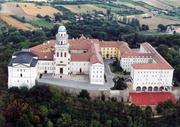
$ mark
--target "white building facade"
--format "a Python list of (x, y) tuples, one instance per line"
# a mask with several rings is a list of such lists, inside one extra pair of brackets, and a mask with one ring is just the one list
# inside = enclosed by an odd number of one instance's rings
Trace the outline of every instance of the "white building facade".
[(143, 43), (140, 45), (140, 49), (136, 50), (130, 50), (130, 49), (124, 53), (123, 53), (120, 63), (122, 68), (128, 72), (130, 72), (130, 76), (132, 81), (132, 87), (134, 91), (138, 91), (140, 92), (144, 91), (148, 92), (167, 91), (171, 91), (172, 86), (173, 74), (174, 70), (164, 58), (148, 43)]
[[(68, 35), (65, 27), (64, 26), (60, 26), (56, 35), (56, 40), (51, 40), (46, 43), (44, 43), (40, 45), (35, 46), (25, 51), (21, 51), (13, 55), (8, 67), (8, 87), (16, 86), (20, 87), (25, 85), (29, 87), (29, 88), (35, 85), (36, 79), (41, 77), (43, 73), (44, 74), (51, 74), (53, 78), (66, 78), (71, 76), (74, 75), (80, 74), (85, 75), (89, 75), (89, 79), (91, 84), (104, 84), (104, 65), (102, 57), (100, 54), (99, 48), (96, 47), (100, 46), (92, 42), (88, 41), (83, 36), (81, 39), (77, 40), (68, 40)], [(32, 59), (36, 60), (36, 62), (33, 66), (29, 63)], [(18, 57), (16, 56), (18, 53)]]
[(29, 88), (30, 88), (35, 85), (35, 83), (37, 76), (38, 72), (37, 74), (38, 69), (37, 64), (37, 56), (34, 54), (30, 52), (26, 51), (21, 51), (14, 54), (13, 55), (11, 60), (8, 66), (8, 87), (12, 87), (15, 86), (20, 87), (25, 85)]

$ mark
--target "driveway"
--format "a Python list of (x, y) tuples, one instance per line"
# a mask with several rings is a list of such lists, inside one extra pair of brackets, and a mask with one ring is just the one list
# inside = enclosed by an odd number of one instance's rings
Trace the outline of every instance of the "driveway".
[(105, 73), (107, 81), (108, 84), (111, 85), (112, 88), (114, 83), (112, 79), (114, 78), (115, 74), (111, 72), (109, 65), (109, 64), (113, 62), (113, 60), (109, 59), (108, 59), (104, 60)]

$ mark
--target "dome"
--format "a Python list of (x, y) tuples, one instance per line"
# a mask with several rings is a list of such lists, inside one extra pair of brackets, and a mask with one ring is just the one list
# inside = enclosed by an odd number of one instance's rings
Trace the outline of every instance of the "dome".
[(65, 26), (59, 26), (58, 31), (59, 32), (66, 32), (66, 30)]

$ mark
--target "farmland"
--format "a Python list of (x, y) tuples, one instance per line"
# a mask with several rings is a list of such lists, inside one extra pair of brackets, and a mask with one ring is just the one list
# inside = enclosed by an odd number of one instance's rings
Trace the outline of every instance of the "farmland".
[(135, 17), (139, 20), (141, 24), (145, 24), (149, 25), (150, 29), (156, 29), (159, 24), (169, 25), (170, 24), (180, 24), (180, 21), (177, 21), (169, 19), (156, 16), (153, 16), (152, 14), (152, 18), (143, 18), (143, 16), (141, 15), (136, 15)]
[[(33, 3), (19, 3), (11, 2), (3, 3), (2, 6), (0, 13), (7, 16), (0, 18), (6, 22), (8, 21), (16, 24), (11, 24), (11, 25), (21, 29), (27, 30), (30, 29), (34, 29), (34, 27), (45, 27), (50, 29), (55, 25), (51, 21), (44, 19), (45, 16), (49, 16), (53, 19), (55, 13), (59, 13), (59, 19), (61, 20), (61, 24), (64, 20), (69, 21), (74, 18), (75, 12), (78, 16), (84, 13), (90, 13), (92, 14), (96, 12), (100, 11), (100, 13), (105, 15), (107, 14), (107, 10), (111, 10), (111, 14), (116, 18), (113, 19), (120, 19), (115, 17), (137, 18), (140, 22), (141, 25), (144, 24), (148, 25), (150, 29), (156, 29), (159, 24), (169, 25), (170, 24), (180, 24), (179, 18), (177, 15), (175, 16), (160, 14), (153, 14), (152, 10), (171, 9), (172, 11), (173, 7), (179, 7), (180, 3), (179, 0), (143, 0), (139, 1), (127, 0), (118, 0), (118, 1), (110, 3), (101, 2), (97, 3), (88, 2), (84, 3), (79, 2), (79, 3), (74, 2), (63, 4), (59, 4), (60, 7), (65, 9), (60, 9), (52, 4), (52, 6), (48, 5), (41, 5)], [(143, 18), (147, 16), (145, 15), (149, 15), (152, 17), (150, 18)], [(41, 14), (42, 18), (36, 16)], [(20, 20), (23, 19), (23, 21)]]
[(117, 2), (118, 1), (114, 2), (115, 4), (120, 5), (125, 5), (129, 7), (134, 8), (138, 10), (145, 11), (143, 12), (148, 12), (148, 9), (141, 6), (140, 6), (134, 2), (127, 1), (129, 2), (125, 1), (119, 1)]
[(53, 28), (53, 24), (52, 24), (48, 22), (43, 19), (36, 19), (38, 20), (33, 20), (30, 22), (33, 26), (40, 27), (45, 27), (50, 29)]
[(145, 0), (147, 1), (143, 0), (142, 0), (143, 2), (149, 5), (157, 8), (166, 9), (172, 9), (172, 7), (166, 4), (165, 4), (160, 1), (156, 0)]
[[(1, 6), (0, 15), (1, 13), (0, 19), (7, 23), (7, 24), (15, 27), (19, 29), (28, 30), (34, 30), (36, 26), (37, 27), (44, 26), (48, 28), (52, 28), (52, 23), (51, 25), (47, 22), (36, 17), (38, 14), (42, 16), (44, 16), (48, 15), (49, 17), (53, 17), (54, 15), (54, 13), (61, 13), (61, 12), (54, 8), (50, 6), (43, 6), (37, 5), (33, 3), (17, 3), (9, 2), (7, 3), (3, 3)], [(22, 21), (17, 19), (21, 19), (24, 18), (24, 22), (20, 22)]]
[(42, 16), (46, 16), (47, 15), (51, 17), (53, 17), (54, 14), (60, 12), (58, 10), (50, 6), (40, 6), (30, 3), (22, 3), (18, 4), (21, 9), (28, 15), (33, 16), (37, 16), (39, 14)]
[(90, 13), (94, 11), (101, 11), (105, 12), (106, 10), (100, 7), (95, 6), (95, 5), (88, 4), (84, 4), (82, 5), (64, 5), (64, 7), (75, 13), (85, 13), (90, 12)]
[(9, 25), (15, 27), (19, 29), (22, 29), (28, 31), (29, 30), (33, 30), (34, 28), (32, 25), (20, 22), (21, 21), (18, 21), (11, 17), (7, 15), (1, 15), (0, 18), (1, 19)]
[(164, 4), (165, 4), (169, 6), (180, 7), (180, 3), (179, 0), (157, 0)]

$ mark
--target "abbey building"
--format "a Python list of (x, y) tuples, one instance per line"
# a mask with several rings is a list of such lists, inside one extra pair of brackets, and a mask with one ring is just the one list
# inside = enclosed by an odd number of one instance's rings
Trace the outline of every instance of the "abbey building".
[(53, 78), (64, 79), (68, 79), (74, 75), (88, 75), (90, 84), (102, 85), (106, 84), (105, 79), (105, 64), (103, 60), (106, 59), (117, 58), (120, 62), (121, 67), (128, 72), (130, 72), (130, 79), (132, 83), (134, 91), (154, 91), (171, 90), (173, 73), (174, 70), (169, 64), (150, 44), (146, 42), (141, 44), (139, 49), (130, 49), (127, 43), (122, 41), (101, 41), (97, 39), (90, 39), (83, 36), (77, 39), (69, 39), (66, 28), (64, 26), (60, 26), (55, 40), (50, 40), (42, 44), (35, 46), (31, 48), (22, 50), (17, 52), (13, 54), (8, 66), (8, 87), (17, 86), (21, 86), (25, 85), (31, 87), (36, 84), (36, 80), (44, 74), (50, 74)]

